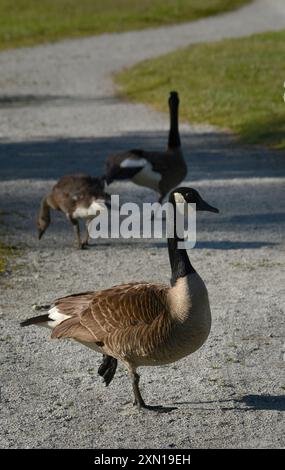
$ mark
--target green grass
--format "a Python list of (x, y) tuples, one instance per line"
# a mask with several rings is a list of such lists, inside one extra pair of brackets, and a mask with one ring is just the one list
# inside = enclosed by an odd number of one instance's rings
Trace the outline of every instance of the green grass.
[(193, 123), (209, 123), (238, 133), (243, 142), (253, 144), (263, 144), (278, 148), (285, 149), (285, 109), (284, 96), (285, 66), (284, 62), (285, 46), (285, 31), (250, 36), (246, 38), (220, 41), (212, 44), (195, 45), (155, 59), (146, 61), (120, 73), (116, 79), (123, 93), (133, 100), (146, 102), (162, 110), (167, 111), (167, 97), (170, 89), (176, 89), (181, 94), (181, 117)]
[[(7, 272), (8, 268), (10, 269), (12, 265), (12, 261), (19, 255), (19, 251), (13, 246), (4, 242), (1, 238), (0, 238), (0, 276)], [(2, 229), (6, 224), (3, 219), (5, 216), (13, 214), (11, 212), (1, 211), (0, 209), (0, 237), (1, 237), (2, 233)], [(13, 263), (13, 268), (17, 267)], [(7, 226), (4, 231), (7, 232)]]
[(8, 245), (4, 243), (0, 240), (0, 275), (4, 274), (7, 270), (10, 261), (16, 258), (16, 254), (15, 249), (13, 246)]
[(0, 0), (0, 49), (22, 46), (54, 41), (64, 38), (90, 35), (108, 32), (116, 32), (188, 21), (234, 9), (252, 1), (249, 0), (121, 0)]

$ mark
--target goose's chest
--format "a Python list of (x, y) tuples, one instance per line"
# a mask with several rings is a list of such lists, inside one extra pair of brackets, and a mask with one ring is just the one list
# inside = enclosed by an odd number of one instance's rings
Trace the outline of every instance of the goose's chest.
[(147, 162), (143, 168), (132, 178), (132, 181), (136, 184), (141, 186), (145, 186), (157, 191), (159, 187), (159, 183), (161, 179), (161, 174), (158, 172), (153, 171), (151, 164)]
[(169, 297), (168, 302), (171, 315), (171, 327), (167, 329), (164, 334), (160, 335), (161, 341), (157, 343), (157, 347), (146, 357), (140, 359), (142, 365), (161, 365), (174, 362), (185, 357), (199, 349), (205, 342), (209, 334), (211, 326), (211, 315), (207, 290), (201, 278), (196, 273), (191, 275), (190, 279), (184, 278), (179, 280), (175, 286), (169, 292)]
[(211, 326), (211, 315), (207, 289), (203, 281), (198, 274), (194, 273), (189, 276), (178, 280), (175, 286), (170, 290), (169, 297), (169, 302), (171, 314), (174, 324), (172, 332), (166, 349), (173, 351), (173, 357), (180, 358), (192, 353), (201, 347), (206, 340), (209, 334)]

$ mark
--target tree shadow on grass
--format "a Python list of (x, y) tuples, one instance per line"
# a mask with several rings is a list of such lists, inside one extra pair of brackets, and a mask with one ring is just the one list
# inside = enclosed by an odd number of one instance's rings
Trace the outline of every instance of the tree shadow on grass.
[[(261, 142), (265, 145), (269, 145), (274, 146), (285, 151), (285, 114), (278, 113), (270, 118), (263, 119), (261, 118), (250, 122), (246, 122), (244, 126), (240, 129), (243, 142), (251, 144), (255, 144)], [(282, 154), (285, 155), (285, 152)]]

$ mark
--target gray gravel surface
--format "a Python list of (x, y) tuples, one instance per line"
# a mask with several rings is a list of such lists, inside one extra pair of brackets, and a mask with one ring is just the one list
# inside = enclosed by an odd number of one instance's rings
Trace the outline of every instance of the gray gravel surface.
[[(198, 244), (190, 254), (193, 263), (207, 284), (212, 307), (213, 325), (209, 339), (201, 350), (180, 362), (164, 367), (142, 369), (142, 390), (147, 403), (176, 405), (178, 409), (168, 414), (139, 413), (131, 406), (131, 387), (124, 369), (120, 367), (112, 384), (105, 389), (96, 372), (101, 357), (75, 343), (48, 340), (48, 331), (35, 328), (19, 329), (19, 321), (33, 315), (32, 304), (47, 303), (59, 296), (136, 280), (167, 281), (170, 274), (166, 247), (154, 240), (129, 242), (122, 240), (97, 241), (87, 251), (74, 250), (72, 231), (61, 214), (54, 214), (52, 226), (40, 242), (36, 238), (34, 220), (39, 201), (60, 175), (82, 170), (94, 174), (101, 174), (105, 156), (111, 152), (132, 147), (162, 148), (166, 145), (168, 118), (144, 106), (120, 101), (115, 97), (111, 77), (113, 72), (144, 58), (154, 56), (187, 44), (285, 27), (285, 7), (283, 1), (260, 0), (236, 12), (188, 24), (139, 32), (108, 35), (0, 53), (0, 109), (1, 210), (7, 212), (1, 229), (8, 241), (23, 249), (17, 261), (20, 267), (1, 280), (0, 340), (1, 356), (1, 411), (0, 446), (16, 448), (103, 447), (127, 448), (284, 447), (284, 441), (284, 317), (284, 234), (285, 212), (284, 179), (284, 155), (263, 148), (242, 146), (231, 136), (208, 126), (181, 126), (183, 144), (189, 168), (187, 182), (200, 190), (206, 199), (221, 210), (221, 215), (203, 214), (198, 219)], [(109, 188), (126, 200), (151, 201), (153, 192), (127, 184), (114, 184)]]

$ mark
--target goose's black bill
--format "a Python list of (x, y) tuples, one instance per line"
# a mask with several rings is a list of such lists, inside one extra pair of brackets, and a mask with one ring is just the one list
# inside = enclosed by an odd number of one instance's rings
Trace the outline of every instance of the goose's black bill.
[(213, 206), (212, 206), (205, 201), (203, 200), (201, 200), (199, 204), (199, 210), (202, 211), (206, 211), (215, 213), (219, 213), (219, 209), (218, 209)]

